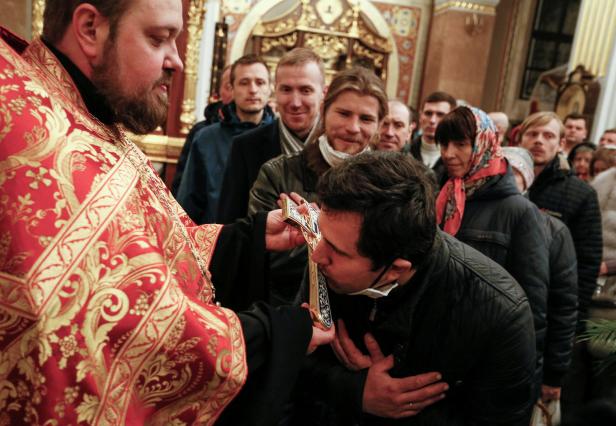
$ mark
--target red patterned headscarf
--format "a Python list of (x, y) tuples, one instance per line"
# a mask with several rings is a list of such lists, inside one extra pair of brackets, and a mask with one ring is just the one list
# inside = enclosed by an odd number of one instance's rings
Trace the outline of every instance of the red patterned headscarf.
[(444, 223), (443, 227), (444, 231), (452, 235), (456, 235), (461, 225), (467, 195), (471, 194), (479, 188), (491, 176), (506, 174), (507, 164), (501, 153), (501, 149), (493, 122), (484, 111), (473, 107), (468, 107), (475, 117), (477, 130), (471, 155), (469, 172), (464, 177), (451, 177), (442, 188), (436, 200), (437, 220), (440, 225)]

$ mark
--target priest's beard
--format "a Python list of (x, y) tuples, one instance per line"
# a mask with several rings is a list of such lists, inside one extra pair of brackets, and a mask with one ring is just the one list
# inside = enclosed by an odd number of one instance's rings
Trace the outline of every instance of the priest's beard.
[(98, 91), (105, 99), (112, 111), (116, 122), (123, 125), (126, 129), (136, 134), (147, 134), (164, 124), (167, 116), (168, 108), (168, 98), (166, 94), (161, 94), (156, 88), (162, 85), (170, 86), (172, 78), (172, 71), (164, 70), (162, 75), (153, 85), (130, 88), (130, 92), (124, 93), (119, 77), (118, 50), (115, 41), (108, 40), (101, 66), (93, 66), (92, 81)]

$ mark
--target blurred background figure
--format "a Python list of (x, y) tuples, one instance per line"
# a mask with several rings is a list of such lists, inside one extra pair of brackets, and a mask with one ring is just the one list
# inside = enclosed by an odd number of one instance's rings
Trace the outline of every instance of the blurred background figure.
[(592, 160), (590, 165), (591, 175), (595, 177), (604, 171), (616, 165), (616, 146), (606, 145), (608, 146), (602, 146), (594, 152)]
[(566, 116), (564, 122), (564, 126), (565, 130), (564, 135), (564, 143), (562, 149), (566, 156), (574, 149), (573, 148), (582, 143), (586, 140), (588, 133), (588, 128), (586, 119), (582, 114), (573, 113)]
[(380, 127), (379, 140), (376, 147), (377, 150), (388, 151), (394, 151), (399, 152), (404, 150), (410, 142), (413, 129), (411, 122), (411, 112), (405, 104), (396, 100), (388, 101), (389, 112), (383, 120)]
[(575, 175), (582, 180), (586, 182), (590, 181), (592, 177), (591, 172), (591, 164), (594, 152), (596, 151), (596, 146), (589, 142), (582, 142), (574, 147), (570, 152), (568, 156), (568, 160), (572, 167)]
[(605, 130), (599, 141), (599, 146), (613, 145), (616, 146), (616, 128), (611, 128), (613, 129), (609, 129)]
[(504, 112), (492, 112), (488, 114), (488, 115), (492, 120), (496, 128), (498, 140), (500, 145), (503, 146), (505, 145), (506, 137), (509, 126), (509, 120), (507, 116)]

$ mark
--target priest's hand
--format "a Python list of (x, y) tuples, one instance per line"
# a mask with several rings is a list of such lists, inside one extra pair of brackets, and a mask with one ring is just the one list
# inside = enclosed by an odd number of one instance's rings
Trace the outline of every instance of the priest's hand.
[(282, 210), (278, 209), (278, 210), (269, 211), (266, 222), (265, 245), (267, 250), (272, 251), (282, 251), (289, 250), (305, 243), (302, 233), (296, 228), (284, 222), (282, 218)]
[(441, 375), (436, 372), (431, 372), (403, 378), (392, 378), (388, 372), (394, 365), (393, 354), (373, 364), (369, 369), (364, 388), (362, 402), (363, 411), (376, 416), (390, 418), (402, 418), (417, 415), (425, 408), (443, 399), (448, 388), (447, 384), (441, 381)]
[[(312, 329), (312, 336), (307, 350), (307, 354), (310, 354), (315, 351), (317, 347), (322, 345), (329, 344), (333, 341), (336, 333), (336, 328), (332, 324), (332, 328), (326, 330), (318, 326), (313, 324)], [(310, 310), (309, 304), (303, 303), (300, 307)]]

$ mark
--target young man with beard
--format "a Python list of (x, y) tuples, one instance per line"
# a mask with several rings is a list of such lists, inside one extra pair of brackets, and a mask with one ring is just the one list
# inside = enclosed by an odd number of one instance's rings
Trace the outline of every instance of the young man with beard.
[(410, 141), (414, 126), (412, 122), (412, 115), (410, 109), (403, 103), (396, 100), (388, 101), (389, 112), (381, 124), (380, 131), (380, 138), (376, 148), (380, 150), (403, 152), (405, 148)]
[(217, 220), (218, 223), (230, 223), (238, 218), (247, 215), (249, 191), (257, 177), (260, 168), (267, 161), (282, 154), (292, 154), (302, 150), (312, 134), (318, 131), (319, 111), (325, 88), (324, 66), (320, 57), (308, 48), (296, 48), (282, 56), (276, 68), (275, 81), (275, 97), (280, 117), (269, 124), (247, 132), (235, 137), (223, 183)]
[[(278, 211), (233, 225), (197, 227), (178, 206), (145, 157), (128, 138), (124, 129), (141, 134), (153, 131), (166, 118), (168, 89), (174, 73), (183, 69), (174, 41), (183, 26), (180, 0), (46, 0), (43, 37), (29, 44), (0, 28), (0, 84), (2, 119), (0, 138), (0, 240), (0, 314), (2, 318), (0, 424), (213, 424), (249, 377), (263, 380), (259, 384), (275, 384), (276, 393), (260, 388), (253, 405), (234, 412), (273, 424), (279, 413), (278, 401), (291, 385), (308, 343), (327, 341), (328, 335), (313, 331), (308, 313), (298, 308), (270, 309), (262, 304), (239, 316), (215, 304), (213, 282), (219, 285), (251, 278), (247, 258), (263, 265), (262, 248), (288, 249), (299, 236), (284, 226)], [(279, 362), (263, 369), (273, 354)]]
[(223, 180), (234, 137), (249, 130), (264, 126), (273, 121), (273, 113), (267, 104), (270, 94), (269, 71), (264, 61), (255, 55), (246, 55), (235, 62), (231, 68), (231, 83), (234, 101), (221, 110), (222, 116), (221, 121), (196, 132), (176, 198), (180, 204), (197, 224), (215, 223)]
[[(379, 124), (387, 113), (387, 98), (383, 82), (370, 70), (363, 68), (355, 68), (339, 72), (331, 82), (321, 107), (322, 126), (300, 152), (275, 158), (264, 163), (250, 192), (248, 207), (249, 214), (261, 211), (269, 211), (276, 208), (280, 194), (295, 192), (309, 201), (315, 201), (315, 191), (318, 178), (328, 169), (361, 152), (370, 150), (370, 146), (378, 136)], [(299, 247), (285, 253), (279, 253), (270, 255), (270, 284), (265, 298), (275, 305), (290, 303), (295, 299), (307, 261), (307, 252), (305, 247)], [(227, 300), (231, 307), (242, 308), (254, 301), (247, 292), (238, 291), (233, 294), (234, 300)]]
[[(536, 178), (528, 191), (528, 196), (540, 209), (564, 222), (569, 229), (574, 243), (577, 259), (578, 285), (578, 314), (576, 336), (584, 332), (591, 298), (596, 288), (602, 252), (602, 241), (601, 218), (597, 195), (594, 189), (574, 175), (566, 159), (558, 154), (564, 142), (565, 130), (563, 123), (554, 112), (538, 112), (527, 117), (521, 125), (521, 147), (529, 150), (533, 158)], [(585, 365), (586, 351), (584, 342), (578, 342), (574, 347), (571, 370), (564, 380), (562, 400), (564, 415), (572, 412), (577, 404), (584, 402), (585, 394), (585, 375), (590, 374)]]
[(356, 156), (329, 170), (319, 180), (317, 192), (321, 207), (319, 222), (321, 239), (311, 256), (327, 279), (333, 315), (337, 318), (337, 337), (331, 346), (320, 348), (310, 357), (298, 383), (297, 416), (293, 425), (440, 425), (525, 426), (529, 424), (535, 365), (535, 345), (532, 314), (524, 291), (504, 269), (482, 254), (445, 233), (437, 230), (433, 187), (421, 164), (405, 155), (391, 152), (372, 152)]

